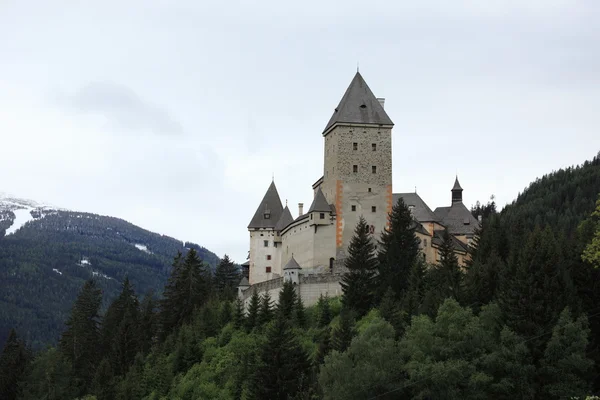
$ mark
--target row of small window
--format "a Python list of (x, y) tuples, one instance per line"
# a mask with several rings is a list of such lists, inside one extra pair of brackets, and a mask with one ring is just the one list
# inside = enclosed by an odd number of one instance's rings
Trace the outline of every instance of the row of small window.
[[(356, 173), (358, 172), (358, 165), (353, 165), (353, 172)], [(370, 167), (372, 168), (372, 173), (375, 174), (377, 173), (377, 167), (375, 166)]]
[[(376, 206), (372, 206), (371, 208), (372, 212), (377, 212), (377, 210)], [(356, 211), (357, 208), (356, 205), (352, 205), (351, 208), (352, 211)]]
[[(376, 151), (377, 149), (377, 145), (376, 143), (372, 143), (371, 145), (372, 149), (372, 151)], [(353, 144), (353, 149), (354, 151), (358, 150), (358, 144), (359, 143), (355, 142)]]

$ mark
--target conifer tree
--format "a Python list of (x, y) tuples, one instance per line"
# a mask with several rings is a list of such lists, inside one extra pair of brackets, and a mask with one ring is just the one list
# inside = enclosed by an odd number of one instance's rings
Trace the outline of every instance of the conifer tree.
[(153, 344), (158, 331), (158, 316), (156, 312), (157, 303), (154, 297), (153, 291), (149, 291), (145, 296), (140, 306), (140, 322), (139, 326), (140, 338), (139, 346), (142, 353), (147, 354)]
[(353, 338), (355, 334), (354, 324), (355, 324), (353, 315), (352, 311), (346, 308), (342, 308), (339, 318), (339, 324), (334, 329), (332, 335), (332, 348), (340, 352), (344, 352), (350, 345)]
[(523, 337), (532, 337), (528, 344), (536, 361), (543, 355), (545, 339), (543, 333), (550, 331), (556, 322), (561, 311), (568, 303), (569, 276), (563, 268), (558, 246), (552, 232), (548, 227), (544, 230), (537, 228), (530, 235), (525, 245), (518, 256), (511, 263), (508, 273), (503, 274), (498, 302), (505, 316), (507, 324), (517, 334)]
[(254, 328), (258, 326), (258, 322), (260, 306), (260, 297), (254, 288), (248, 307), (248, 312), (246, 318), (246, 327), (249, 332)]
[(60, 349), (62, 354), (71, 362), (76, 385), (79, 389), (81, 394), (85, 393), (94, 376), (99, 359), (101, 341), (99, 325), (99, 311), (102, 300), (102, 295), (94, 280), (89, 280), (84, 285), (76, 300), (70, 316), (66, 324), (67, 329), (60, 338)]
[(227, 254), (226, 253), (217, 266), (215, 272), (215, 287), (219, 294), (224, 299), (232, 299), (236, 293), (236, 288), (240, 280), (240, 274), (238, 270)]
[(285, 281), (279, 294), (279, 300), (277, 306), (277, 317), (289, 320), (294, 317), (294, 312), (296, 308), (297, 299), (297, 295), (293, 283), (289, 281)]
[(104, 358), (97, 368), (92, 384), (92, 391), (95, 395), (98, 400), (111, 400), (115, 398), (115, 386), (113, 372), (111, 367), (111, 363), (108, 358)]
[(592, 214), (592, 218), (595, 218), (595, 222), (596, 228), (594, 235), (583, 251), (582, 258), (584, 261), (596, 268), (600, 268), (600, 197), (596, 202), (596, 209)]
[(230, 301), (225, 301), (220, 304), (219, 311), (219, 326), (222, 327), (232, 321), (233, 316), (233, 312), (232, 305)]
[[(406, 322), (409, 322), (412, 316), (417, 315), (426, 310), (424, 303), (427, 290), (427, 285), (425, 264), (423, 260), (417, 259), (411, 268), (409, 274), (407, 290), (403, 296), (401, 296), (400, 307), (403, 312)], [(398, 298), (397, 294), (390, 287), (391, 291), (387, 290)], [(399, 327), (391, 321), (388, 321), (396, 328)], [(389, 299), (390, 302), (393, 299)]]
[(27, 368), (31, 357), (23, 341), (19, 339), (14, 329), (11, 329), (6, 343), (0, 356), (0, 399), (7, 400), (16, 400), (20, 395), (21, 389), (20, 385), (24, 381)]
[(437, 267), (440, 271), (442, 278), (443, 276), (444, 285), (437, 290), (442, 291), (445, 298), (453, 298), (458, 301), (461, 301), (462, 274), (457, 258), (454, 252), (454, 246), (448, 230), (445, 230), (443, 234), (442, 241), (439, 251), (440, 253), (440, 263)]
[(258, 325), (264, 325), (271, 321), (273, 317), (273, 306), (270, 295), (267, 290), (263, 295), (262, 294), (260, 307), (258, 315)]
[(400, 196), (398, 201), (393, 207), (390, 216), (389, 228), (385, 229), (381, 236), (378, 255), (379, 267), (378, 279), (380, 288), (379, 292), (382, 294), (386, 292), (387, 287), (391, 287), (399, 298), (404, 297), (409, 285), (409, 277), (411, 269), (415, 263), (419, 254), (418, 241), (414, 232), (416, 226), (414, 222), (410, 211)]
[(297, 300), (295, 310), (295, 318), (296, 326), (300, 328), (305, 328), (307, 323), (304, 305), (302, 300), (300, 296), (297, 296)]
[(234, 306), (233, 315), (232, 319), (233, 325), (236, 329), (240, 329), (245, 325), (244, 306), (242, 300), (238, 297), (235, 301)]
[(498, 291), (498, 283), (501, 278), (501, 274), (506, 268), (504, 263), (494, 250), (485, 262), (478, 260), (468, 264), (466, 270), (464, 277), (464, 297), (465, 303), (475, 309), (479, 308), (495, 299)]
[(368, 226), (365, 219), (361, 216), (356, 227), (348, 248), (348, 256), (345, 261), (345, 266), (348, 271), (343, 276), (341, 283), (343, 293), (342, 302), (344, 306), (353, 309), (359, 317), (365, 315), (375, 304), (377, 264), (377, 260), (375, 254), (375, 246), (368, 232)]
[(250, 382), (250, 398), (255, 399), (283, 400), (292, 399), (307, 387), (311, 364), (307, 356), (291, 329), (288, 322), (282, 318), (276, 318), (266, 333), (267, 339), (260, 351), (260, 361)]
[(56, 400), (73, 399), (77, 396), (79, 391), (73, 381), (73, 373), (71, 364), (61, 353), (57, 348), (51, 347), (36, 356), (32, 363), (31, 370), (27, 377), (23, 390), (22, 400)]
[(541, 364), (541, 378), (543, 390), (549, 399), (580, 398), (590, 393), (590, 387), (587, 380), (589, 372), (594, 363), (586, 357), (586, 350), (589, 332), (587, 319), (584, 315), (576, 320), (572, 319), (568, 308), (565, 308), (561, 313), (557, 323), (553, 330), (552, 336), (547, 345)]
[(326, 355), (329, 354), (332, 349), (331, 336), (331, 328), (327, 326), (327, 327), (323, 328), (319, 336), (317, 352), (315, 356), (315, 366), (319, 367), (318, 366), (323, 363)]
[(388, 288), (380, 303), (379, 310), (381, 317), (392, 325), (396, 333), (396, 338), (401, 337), (404, 331), (403, 315), (399, 304), (396, 296), (391, 287)]
[(324, 296), (321, 294), (318, 301), (317, 305), (318, 319), (317, 323), (318, 327), (323, 327), (328, 326), (332, 318), (328, 295)]
[(160, 324), (160, 339), (163, 340), (178, 326), (180, 314), (177, 311), (180, 294), (183, 290), (182, 286), (184, 282), (182, 278), (183, 270), (183, 255), (179, 250), (173, 261), (170, 275), (163, 291), (163, 297), (160, 302), (159, 320)]

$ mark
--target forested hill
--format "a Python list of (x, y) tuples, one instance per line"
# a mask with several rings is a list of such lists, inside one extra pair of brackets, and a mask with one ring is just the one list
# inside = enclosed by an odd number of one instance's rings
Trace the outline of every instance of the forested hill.
[(10, 329), (14, 327), (34, 348), (50, 343), (55, 343), (64, 327), (65, 321), (80, 288), (87, 279), (95, 277), (104, 294), (105, 305), (120, 291), (122, 280), (127, 275), (138, 292), (143, 294), (153, 289), (158, 295), (164, 286), (174, 257), (178, 250), (183, 251), (187, 248), (195, 248), (203, 260), (214, 268), (219, 259), (216, 255), (203, 247), (151, 232), (117, 218), (87, 213), (62, 210), (18, 199), (2, 197), (0, 201), (0, 343), (4, 343)]

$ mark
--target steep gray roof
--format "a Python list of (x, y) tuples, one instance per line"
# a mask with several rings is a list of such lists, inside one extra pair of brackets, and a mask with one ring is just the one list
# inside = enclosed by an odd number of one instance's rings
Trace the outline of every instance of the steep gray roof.
[(308, 213), (313, 212), (330, 212), (332, 211), (330, 206), (327, 201), (320, 187), (319, 187), (314, 198), (312, 203), (308, 211)]
[(359, 72), (357, 72), (338, 105), (323, 132), (325, 132), (335, 124), (340, 123), (372, 124), (377, 125), (393, 125), (393, 123), (381, 105), (368, 86)]
[[(258, 207), (248, 227), (249, 228), (274, 228), (276, 224), (279, 220), (283, 212), (283, 207), (274, 182), (273, 180), (266, 193)], [(269, 212), (271, 218), (265, 218), (265, 211)]]
[(294, 220), (289, 209), (287, 205), (286, 205), (279, 220), (275, 226), (275, 230), (277, 231), (281, 231), (291, 223), (294, 221)]
[(301, 269), (301, 268), (293, 256), (292, 257), (282, 270), (297, 269)]
[(413, 206), (412, 212), (415, 219), (420, 222), (430, 222), (432, 221), (439, 222), (439, 218), (428, 206), (417, 193), (394, 193), (393, 196), (393, 202), (394, 206), (398, 201), (398, 198), (402, 198), (404, 202), (407, 206)]
[(452, 189), (451, 190), (453, 191), (458, 190), (462, 191), (463, 190), (459, 183), (458, 178), (456, 177), (454, 185)]
[[(450, 235), (450, 236), (452, 243), (454, 249), (459, 251), (468, 252), (468, 246), (462, 242), (457, 238), (453, 235)], [(434, 236), (432, 239), (432, 243), (438, 246), (441, 246), (443, 242), (443, 230), (435, 230), (434, 232)]]
[(244, 276), (238, 286), (240, 287), (243, 286), (250, 286), (248, 279)]
[(473, 234), (480, 225), (476, 218), (471, 213), (461, 201), (452, 203), (451, 207), (439, 207), (433, 212), (441, 219), (443, 226), (444, 224), (452, 235), (466, 235)]

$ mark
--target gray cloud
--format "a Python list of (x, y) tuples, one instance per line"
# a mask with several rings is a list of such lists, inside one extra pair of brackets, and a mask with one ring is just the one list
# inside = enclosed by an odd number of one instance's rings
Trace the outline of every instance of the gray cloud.
[(141, 98), (137, 93), (127, 86), (109, 82), (92, 82), (79, 89), (75, 94), (68, 96), (63, 96), (66, 105), (80, 112), (104, 115), (110, 125), (130, 131), (148, 131), (159, 134), (183, 134), (183, 126), (164, 108), (156, 105)]

